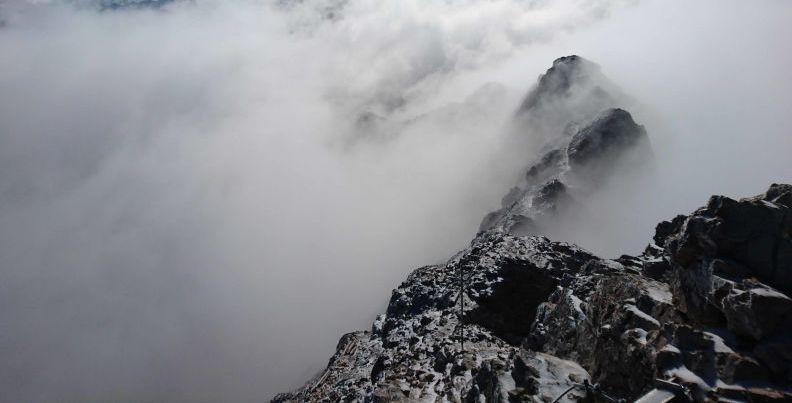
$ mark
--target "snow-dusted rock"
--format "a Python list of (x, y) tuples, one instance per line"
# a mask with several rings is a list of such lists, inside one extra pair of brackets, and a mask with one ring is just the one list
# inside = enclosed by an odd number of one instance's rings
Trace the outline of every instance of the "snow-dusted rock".
[[(567, 284), (593, 256), (575, 246), (534, 237), (526, 238), (500, 234), (487, 234), (474, 240), (471, 246), (444, 265), (424, 267), (416, 270), (393, 292), (386, 314), (375, 321), (372, 332), (351, 333), (343, 337), (325, 372), (295, 393), (278, 395), (274, 401), (454, 401), (481, 399), (506, 402), (520, 396), (542, 402), (541, 396), (552, 396), (590, 377), (577, 363), (530, 351), (519, 346), (530, 331), (536, 309), (558, 285)], [(460, 315), (459, 294), (460, 275), (464, 276), (466, 284), (464, 315)], [(464, 351), (458, 325), (464, 321)]]
[(784, 331), (784, 325), (792, 322), (792, 299), (785, 295), (766, 286), (759, 284), (752, 285), (750, 281), (743, 281), (743, 291), (734, 287), (723, 300), (723, 309), (729, 329), (740, 336), (750, 337), (756, 340), (762, 340), (780, 331)]
[(633, 160), (633, 166), (652, 154), (649, 140), (644, 127), (635, 123), (629, 112), (618, 108), (612, 108), (602, 112), (589, 124), (574, 135), (567, 148), (568, 159), (570, 167), (579, 178), (587, 183), (598, 183), (612, 175), (612, 170), (623, 167), (622, 160)]

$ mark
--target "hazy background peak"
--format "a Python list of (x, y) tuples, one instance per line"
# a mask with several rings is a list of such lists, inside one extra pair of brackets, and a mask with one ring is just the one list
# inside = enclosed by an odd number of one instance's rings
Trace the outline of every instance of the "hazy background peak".
[(609, 256), (638, 251), (649, 239), (655, 222), (702, 205), (712, 192), (740, 196), (762, 192), (770, 182), (792, 182), (789, 160), (792, 94), (788, 40), (792, 35), (792, 3), (720, 1), (681, 2), (402, 0), (294, 1), (156, 1), (156, 6), (114, 7), (135, 1), (0, 1), (0, 163), (0, 385), (3, 401), (258, 401), (302, 383), (324, 365), (341, 333), (366, 327), (384, 307), (390, 291), (414, 266), (441, 262), (468, 243), (480, 221), (522, 173), (522, 152), (504, 152), (505, 130), (526, 93), (556, 57), (575, 53), (597, 63), (608, 77), (638, 103), (630, 112), (647, 130), (657, 158), (660, 185), (637, 191), (639, 202), (622, 201), (606, 244), (587, 245), (585, 235), (575, 241)]

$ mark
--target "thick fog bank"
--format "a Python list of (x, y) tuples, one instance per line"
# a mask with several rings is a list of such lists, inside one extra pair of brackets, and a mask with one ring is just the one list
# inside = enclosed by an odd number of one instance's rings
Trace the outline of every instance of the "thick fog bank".
[(109, 7), (103, 2), (11, 1), (0, 3), (0, 169), (0, 401), (258, 401), (295, 386), (323, 367), (341, 333), (365, 327), (384, 306), (390, 290), (414, 267), (443, 261), (468, 243), (484, 214), (496, 206), (526, 163), (520, 150), (504, 150), (505, 130), (525, 93), (556, 57), (576, 52), (600, 64), (604, 73), (639, 105), (630, 111), (647, 129), (657, 157), (657, 176), (627, 198), (602, 197), (592, 202), (607, 231), (558, 231), (558, 235), (607, 255), (638, 251), (649, 239), (655, 222), (701, 205), (709, 194), (750, 195), (765, 189), (770, 181), (791, 182), (792, 79), (789, 70), (792, 5), (786, 2), (596, 2), (443, 1), (155, 2), (157, 7)]

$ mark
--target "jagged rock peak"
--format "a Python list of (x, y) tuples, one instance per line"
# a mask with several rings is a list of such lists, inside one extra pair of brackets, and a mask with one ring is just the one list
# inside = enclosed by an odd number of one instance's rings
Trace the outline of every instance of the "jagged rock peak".
[[(581, 167), (600, 161), (607, 161), (608, 165), (613, 165), (613, 160), (625, 156), (628, 150), (640, 146), (644, 146), (642, 154), (651, 153), (648, 137), (645, 128), (634, 121), (630, 113), (620, 108), (613, 108), (601, 112), (593, 122), (576, 133), (568, 145), (567, 151), (569, 163), (572, 168)], [(641, 158), (646, 156), (641, 154)]]
[(599, 74), (600, 68), (598, 65), (577, 55), (571, 55), (558, 58), (554, 61), (552, 66), (544, 74), (540, 76), (536, 87), (526, 96), (517, 113), (521, 113), (535, 108), (541, 103), (553, 97), (568, 95), (571, 87), (575, 84), (586, 81), (590, 78), (592, 74)]
[(777, 184), (773, 183), (770, 187), (764, 194), (758, 196), (753, 199), (759, 198), (759, 199), (782, 205), (786, 207), (792, 208), (792, 185), (784, 184)]

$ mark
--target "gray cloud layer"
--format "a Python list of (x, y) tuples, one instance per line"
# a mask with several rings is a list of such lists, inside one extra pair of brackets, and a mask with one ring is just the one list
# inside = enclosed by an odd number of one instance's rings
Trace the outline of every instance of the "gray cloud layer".
[(604, 254), (634, 252), (646, 243), (656, 221), (700, 205), (710, 193), (745, 195), (759, 192), (771, 181), (792, 181), (789, 105), (792, 101), (787, 38), (792, 36), (790, 5), (785, 2), (650, 2), (633, 5), (593, 1), (352, 1), (311, 1), (274, 5), (254, 1), (173, 3), (162, 8), (96, 12), (95, 3), (4, 2), (0, 15), (0, 155), (0, 376), (3, 401), (253, 401), (295, 386), (321, 368), (342, 332), (365, 327), (383, 307), (390, 289), (414, 266), (441, 261), (467, 243), (485, 212), (495, 207), (526, 161), (502, 149), (503, 130), (524, 93), (556, 56), (577, 52), (599, 63), (608, 76), (642, 104), (632, 114), (648, 128), (658, 157), (659, 178), (630, 201), (601, 199), (599, 212), (611, 212), (608, 237), (577, 230), (568, 237)]

